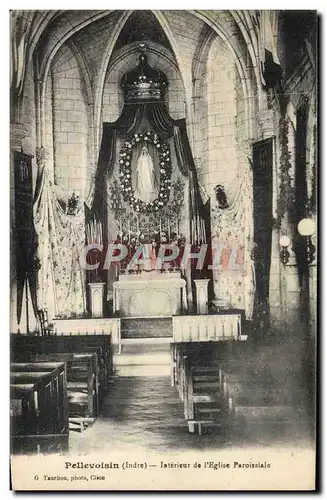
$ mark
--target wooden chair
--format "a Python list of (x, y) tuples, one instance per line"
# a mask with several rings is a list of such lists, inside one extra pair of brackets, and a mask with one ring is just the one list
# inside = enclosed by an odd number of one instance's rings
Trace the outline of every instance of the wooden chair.
[(53, 335), (55, 332), (53, 323), (49, 323), (48, 318), (48, 313), (46, 309), (39, 309), (37, 312), (37, 317), (40, 328), (41, 337), (42, 336), (47, 337)]

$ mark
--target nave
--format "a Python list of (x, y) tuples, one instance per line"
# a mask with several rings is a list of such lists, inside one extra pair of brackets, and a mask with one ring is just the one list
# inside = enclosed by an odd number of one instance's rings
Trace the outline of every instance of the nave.
[[(70, 450), (72, 454), (84, 454), (89, 452), (126, 451), (169, 453), (200, 450), (204, 452), (251, 447), (267, 448), (292, 445), (302, 447), (311, 446), (312, 432), (308, 426), (308, 415), (298, 410), (299, 402), (294, 403), (296, 408), (280, 404), (281, 392), (285, 398), (291, 388), (279, 385), (279, 394), (272, 394), (276, 390), (276, 375), (268, 377), (259, 384), (257, 379), (247, 377), (247, 388), (241, 386), (244, 407), (238, 409), (239, 417), (233, 428), (208, 425), (203, 425), (201, 436), (198, 432), (190, 433), (184, 415), (183, 403), (178, 395), (178, 386), (171, 387), (171, 366), (169, 358), (170, 344), (157, 339), (157, 344), (152, 338), (150, 343), (140, 339), (138, 343), (125, 344), (121, 357), (116, 356), (116, 375), (112, 377), (107, 394), (104, 399), (101, 415), (86, 434), (74, 433), (70, 436)], [(296, 394), (298, 400), (309, 397), (305, 387), (297, 387)], [(288, 371), (286, 366), (280, 378)], [(240, 359), (238, 373), (242, 371)], [(270, 347), (270, 354), (272, 357), (274, 349)], [(237, 376), (235, 371), (234, 376), (236, 382)], [(248, 411), (244, 410), (247, 403)], [(254, 384), (259, 386), (257, 391)], [(204, 381), (203, 384), (212, 384)]]
[[(169, 338), (124, 340), (121, 354), (111, 347), (106, 350), (108, 356), (113, 358), (113, 370), (109, 368), (107, 382), (103, 376), (104, 367), (112, 364), (104, 362), (100, 345), (109, 340), (110, 336), (92, 335), (43, 337), (14, 336), (13, 345), (20, 345), (19, 353), (14, 349), (13, 358), (30, 358), (28, 363), (11, 363), (12, 411), (12, 444), (21, 443), (16, 452), (67, 453), (74, 455), (120, 451), (173, 453), (182, 451), (231, 449), (249, 447), (310, 446), (314, 439), (309, 408), (314, 413), (308, 370), (305, 374), (301, 363), (306, 353), (305, 343), (299, 348), (300, 343), (284, 345), (242, 345), (242, 357), (238, 356), (240, 348), (236, 342), (216, 343), (171, 343)], [(28, 401), (27, 396), (31, 379), (40, 376), (39, 387), (56, 387), (50, 381), (50, 365), (60, 365), (59, 360), (67, 372), (67, 384), (62, 384), (60, 401), (68, 406), (69, 421), (63, 431), (57, 431), (50, 435), (49, 428), (57, 415), (58, 405), (53, 404), (55, 393), (34, 388), (34, 399)], [(96, 351), (90, 357), (100, 361), (93, 376), (90, 393), (94, 396), (91, 402), (88, 393), (87, 373), (85, 361), (90, 354), (80, 352), (82, 343), (85, 351)], [(36, 351), (74, 350), (80, 349), (73, 362), (67, 353), (35, 354)], [(21, 415), (17, 414), (17, 402), (21, 396)], [(306, 359), (306, 368), (311, 363)]]

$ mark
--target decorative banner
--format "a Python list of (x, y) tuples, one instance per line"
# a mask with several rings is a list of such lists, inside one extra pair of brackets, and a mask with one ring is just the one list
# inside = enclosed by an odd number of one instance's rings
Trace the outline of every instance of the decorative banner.
[(31, 270), (33, 254), (32, 242), (33, 236), (32, 232), (33, 226), (33, 194), (32, 171), (32, 160), (33, 156), (20, 152), (15, 151), (14, 154), (14, 168), (15, 190), (15, 232), (14, 237), (16, 245), (16, 266), (17, 288), (17, 320), (19, 325), (21, 319), (22, 303), (24, 288), (27, 278)]
[(253, 144), (253, 218), (254, 250), (254, 261), (256, 281), (256, 290), (255, 305), (257, 314), (267, 317), (269, 306), (269, 285), (271, 254), (272, 229), (273, 225), (272, 198), (272, 156), (273, 152), (272, 139), (267, 139)]
[(226, 307), (233, 309), (244, 310), (246, 319), (251, 320), (253, 315), (254, 298), (256, 285), (255, 284), (254, 264), (252, 259), (253, 241), (253, 224), (252, 201), (251, 193), (252, 189), (251, 174), (247, 169), (237, 188), (233, 199), (228, 199), (228, 208), (223, 209), (212, 207), (211, 217), (212, 229), (213, 261), (220, 267), (213, 270), (216, 297), (224, 303)]
[(36, 231), (38, 235), (38, 248), (41, 266), (39, 275), (38, 302), (41, 308), (47, 309), (50, 318), (57, 317), (63, 318), (76, 317), (83, 317), (86, 312), (85, 274), (80, 262), (80, 257), (85, 244), (85, 219), (84, 210), (80, 209), (75, 215), (67, 215), (58, 202), (54, 188), (49, 178), (46, 166), (43, 171), (42, 180), (39, 193), (34, 205), (34, 222)]

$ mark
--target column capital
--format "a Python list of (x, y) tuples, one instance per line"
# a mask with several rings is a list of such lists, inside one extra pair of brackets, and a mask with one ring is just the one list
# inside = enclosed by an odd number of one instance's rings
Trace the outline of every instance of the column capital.
[(274, 134), (274, 119), (273, 121), (274, 114), (273, 110), (265, 108), (266, 109), (261, 109), (257, 114), (257, 118), (260, 129), (261, 134), (263, 139), (271, 138)]

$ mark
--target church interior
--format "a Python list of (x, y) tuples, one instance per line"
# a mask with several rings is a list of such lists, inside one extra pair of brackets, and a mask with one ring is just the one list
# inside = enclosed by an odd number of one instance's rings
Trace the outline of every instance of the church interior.
[(10, 169), (11, 254), (10, 265), (10, 330), (11, 453), (86, 453), (90, 451), (148, 449), (166, 451), (216, 449), (248, 445), (269, 447), (292, 442), (292, 446), (314, 446), (316, 409), (317, 193), (317, 15), (316, 11), (58, 10), (31, 11), (11, 10)]

